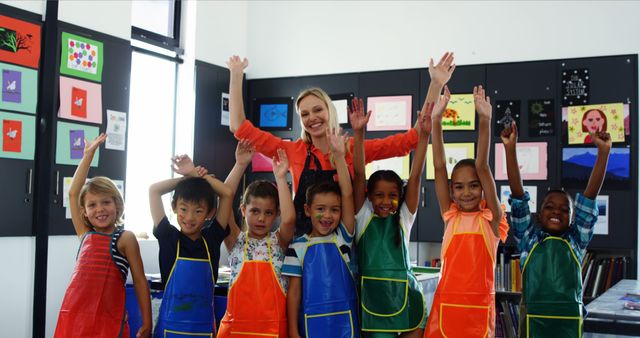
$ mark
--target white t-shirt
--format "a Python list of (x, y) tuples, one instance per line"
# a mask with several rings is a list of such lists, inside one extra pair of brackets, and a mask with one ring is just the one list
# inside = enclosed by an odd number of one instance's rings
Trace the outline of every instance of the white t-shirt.
[[(356, 215), (356, 243), (358, 242), (365, 228), (373, 216), (373, 205), (367, 197), (364, 202), (361, 208)], [(409, 245), (410, 235), (412, 227), (416, 217), (416, 213), (412, 214), (408, 209), (408, 208), (404, 202), (399, 209), (400, 215), (399, 219), (404, 230), (405, 240), (406, 244)]]

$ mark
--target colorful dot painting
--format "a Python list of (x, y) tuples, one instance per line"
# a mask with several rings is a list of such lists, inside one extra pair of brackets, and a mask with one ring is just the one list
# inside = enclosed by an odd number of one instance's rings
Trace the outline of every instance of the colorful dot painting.
[(67, 61), (61, 61), (60, 70), (62, 74), (71, 75), (97, 81), (101, 81), (102, 65), (103, 61), (102, 57), (103, 49), (103, 43), (83, 37), (63, 32), (62, 35), (62, 55), (61, 59)]

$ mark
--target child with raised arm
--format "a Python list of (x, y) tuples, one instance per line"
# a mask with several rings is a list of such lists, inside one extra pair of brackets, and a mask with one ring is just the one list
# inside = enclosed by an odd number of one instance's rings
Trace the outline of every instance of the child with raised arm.
[[(468, 159), (462, 160), (454, 166), (451, 176), (451, 185), (447, 185), (447, 176), (442, 129), (442, 109), (434, 110), (432, 114), (433, 125), (432, 142), (434, 162), (436, 194), (445, 226), (441, 255), (443, 265), (441, 271), (442, 275), (437, 288), (424, 337), (493, 337), (495, 329), (495, 298), (494, 279), (495, 259), (498, 243), (506, 239), (508, 231), (508, 224), (497, 197), (495, 184), (488, 161), (491, 133), (490, 129), (492, 110), (489, 98), (483, 88), (474, 86), (474, 100), (479, 122), (479, 128), (476, 160)], [(449, 100), (450, 94), (445, 86), (445, 100)]]
[[(158, 320), (153, 336), (159, 338), (169, 335), (208, 335), (215, 336), (214, 300), (213, 296), (214, 286), (217, 278), (221, 244), (229, 232), (227, 224), (232, 198), (230, 189), (220, 181), (207, 174), (206, 169), (195, 166), (187, 155), (173, 157), (173, 170), (185, 177), (169, 179), (155, 183), (149, 188), (149, 198), (151, 213), (154, 224), (154, 236), (158, 239), (159, 249), (159, 260), (164, 292)], [(171, 205), (176, 214), (180, 230), (170, 223), (165, 214), (161, 196), (174, 190)], [(207, 219), (213, 214), (216, 204), (216, 192), (220, 197), (219, 209), (209, 227), (204, 227)]]
[(528, 202), (530, 197), (523, 187), (516, 154), (517, 126), (513, 122), (510, 129), (505, 129), (501, 134), (506, 153), (507, 171), (511, 192), (511, 223), (521, 256), (520, 262), (522, 271), (523, 291), (519, 326), (521, 336), (534, 337), (582, 337), (582, 319), (583, 315), (581, 265), (587, 246), (593, 236), (593, 227), (597, 219), (598, 211), (595, 199), (599, 193), (605, 174), (611, 146), (611, 139), (608, 133), (599, 131), (590, 134), (592, 142), (597, 146), (597, 157), (588, 182), (583, 194), (577, 194), (575, 203), (566, 191), (559, 189), (548, 190), (542, 202), (535, 221), (531, 216)]
[(350, 268), (350, 253), (355, 223), (352, 185), (345, 158), (345, 148), (346, 137), (335, 130), (327, 131), (327, 135), (339, 178), (338, 186), (335, 182), (321, 182), (311, 186), (306, 193), (305, 214), (311, 218), (312, 227), (310, 231), (295, 239), (287, 251), (282, 273), (290, 277), (289, 291), (287, 297), (287, 305), (289, 332), (290, 338), (307, 337), (329, 337), (336, 338), (359, 337), (358, 312), (356, 291), (354, 278)]
[(420, 184), (431, 130), (431, 103), (425, 113), (419, 116), (417, 126), (419, 138), (414, 154), (409, 179), (405, 188), (401, 178), (392, 170), (380, 170), (373, 173), (365, 184), (364, 137), (364, 128), (371, 114), (365, 115), (362, 100), (354, 99), (349, 115), (354, 134), (354, 196), (356, 211), (356, 239), (361, 282), (360, 286), (361, 316), (363, 336), (380, 338), (391, 337), (422, 337), (427, 318), (422, 288), (411, 269), (409, 250), (409, 237), (416, 215), (419, 199)]
[[(288, 160), (285, 152), (280, 148), (273, 160), (273, 170), (276, 181), (276, 185), (268, 181), (255, 181), (248, 185), (243, 194), (241, 205), (246, 230), (242, 231), (230, 218), (231, 234), (224, 240), (229, 254), (229, 261), (231, 272), (226, 313), (221, 322), (218, 337), (255, 336), (288, 337), (288, 331), (286, 311), (286, 295), (288, 280), (281, 272), (286, 250), (293, 237), (295, 226), (295, 212), (286, 176), (288, 169)], [(254, 151), (247, 141), (239, 141), (236, 151), (236, 163), (225, 182), (234, 195), (246, 168), (251, 161)], [(280, 215), (280, 224), (278, 229), (272, 231), (272, 225)]]
[(73, 177), (69, 192), (69, 206), (71, 210), (72, 221), (77, 235), (81, 241), (73, 274), (65, 295), (60, 311), (55, 333), (55, 338), (86, 337), (130, 337), (125, 306), (125, 285), (129, 268), (131, 269), (137, 299), (140, 307), (143, 322), (135, 337), (149, 337), (152, 325), (150, 295), (137, 240), (132, 232), (123, 230), (121, 226), (124, 207), (123, 198), (113, 182), (109, 178), (97, 176), (86, 181), (90, 165), (96, 151), (106, 138), (105, 133), (90, 142), (85, 140), (84, 154)]

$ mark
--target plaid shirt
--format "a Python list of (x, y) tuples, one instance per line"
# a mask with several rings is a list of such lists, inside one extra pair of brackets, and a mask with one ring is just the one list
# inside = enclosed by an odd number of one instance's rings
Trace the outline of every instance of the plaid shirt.
[[(529, 253), (535, 244), (540, 242), (550, 235), (537, 225), (532, 219), (528, 202), (531, 199), (527, 191), (521, 199), (510, 196), (509, 202), (511, 206), (511, 226), (514, 230), (514, 234), (516, 242), (521, 253), (520, 266), (523, 268)], [(593, 236), (593, 227), (597, 219), (598, 213), (596, 202), (578, 193), (574, 204), (575, 216), (568, 231), (564, 233), (561, 237), (569, 242), (579, 261), (582, 262), (587, 247)]]

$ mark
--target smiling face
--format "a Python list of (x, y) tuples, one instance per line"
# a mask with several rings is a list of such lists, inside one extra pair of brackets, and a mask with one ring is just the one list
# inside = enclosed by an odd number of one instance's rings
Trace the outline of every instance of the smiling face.
[(177, 220), (182, 233), (191, 239), (195, 240), (201, 237), (201, 230), (205, 222), (209, 212), (207, 202), (203, 201), (193, 202), (195, 201), (186, 201), (179, 197), (173, 212), (177, 214)]
[(384, 180), (378, 180), (371, 191), (368, 191), (368, 199), (372, 204), (375, 214), (380, 217), (387, 217), (397, 212), (398, 207), (398, 203), (401, 193), (397, 184), (396, 183)]
[(480, 203), (482, 199), (483, 192), (481, 184), (474, 166), (465, 166), (467, 165), (458, 167), (452, 172), (451, 181), (451, 195), (452, 199), (459, 207), (463, 212), (469, 212), (478, 211)]
[(316, 237), (325, 236), (333, 232), (338, 225), (341, 219), (341, 197), (334, 193), (328, 192), (323, 193), (316, 193), (314, 196), (311, 204), (305, 204), (304, 209), (307, 216), (311, 218), (312, 229), (311, 236)]
[(308, 95), (301, 99), (298, 104), (298, 109), (303, 129), (312, 137), (324, 137), (326, 134), (326, 129), (329, 125), (329, 111), (325, 102), (315, 95)]
[(538, 214), (538, 220), (541, 228), (550, 234), (555, 236), (559, 236), (563, 234), (568, 230), (572, 214), (572, 207), (571, 202), (565, 193), (561, 192), (550, 192), (544, 199), (540, 210)]
[(245, 219), (248, 229), (248, 235), (253, 238), (261, 239), (265, 237), (270, 231), (274, 222), (278, 215), (277, 207), (275, 202), (272, 198), (266, 197), (258, 197), (252, 196), (247, 204), (241, 206), (241, 210)]
[(590, 110), (584, 115), (582, 123), (583, 125), (583, 131), (588, 132), (594, 133), (598, 131), (606, 131), (606, 118), (602, 112), (598, 110), (592, 109), (594, 110)]
[(114, 231), (118, 212), (115, 201), (113, 196), (109, 194), (93, 193), (89, 191), (84, 196), (83, 215), (96, 231), (106, 233), (110, 233)]

